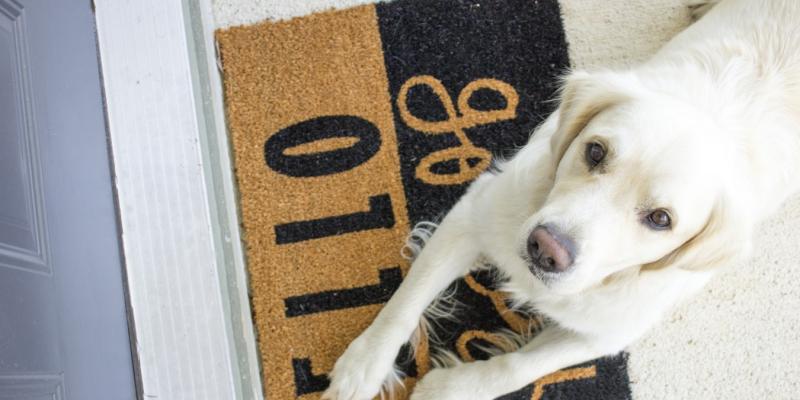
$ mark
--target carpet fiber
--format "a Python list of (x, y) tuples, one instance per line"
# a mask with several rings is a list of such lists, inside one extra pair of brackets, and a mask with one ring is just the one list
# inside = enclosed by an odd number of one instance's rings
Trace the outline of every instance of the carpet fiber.
[[(500, 0), (489, 3), (467, 0), (402, 0), (316, 14), (290, 20), (221, 30), (217, 33), (223, 64), (228, 123), (233, 140), (251, 282), (251, 295), (258, 331), (267, 398), (317, 397), (327, 384), (326, 374), (349, 342), (366, 327), (400, 283), (409, 265), (399, 253), (410, 227), (421, 221), (436, 220), (455, 203), (472, 179), (489, 166), (492, 156), (507, 156), (527, 141), (530, 132), (551, 110), (556, 77), (568, 67), (568, 50), (557, 1)], [(538, 327), (538, 319), (509, 312), (501, 293), (494, 291), (490, 273), (476, 273), (456, 283), (458, 300), (470, 306), (459, 324), (443, 323), (440, 334), (449, 349), (467, 361), (483, 357), (479, 347), (497, 342), (493, 332), (502, 328), (520, 331)], [(576, 366), (544, 378), (505, 399), (623, 399), (629, 397), (625, 354)], [(415, 359), (403, 364), (409, 386), (430, 368), (427, 341)]]

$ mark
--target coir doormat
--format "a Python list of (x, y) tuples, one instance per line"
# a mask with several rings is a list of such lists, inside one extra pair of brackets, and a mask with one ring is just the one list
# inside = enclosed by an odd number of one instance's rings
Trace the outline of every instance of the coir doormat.
[[(326, 374), (351, 340), (364, 330), (400, 283), (409, 266), (399, 253), (410, 228), (420, 221), (436, 220), (455, 203), (472, 179), (488, 166), (492, 156), (507, 156), (526, 142), (532, 129), (551, 111), (556, 79), (568, 66), (567, 45), (556, 0), (402, 0), (218, 31), (223, 66), (228, 124), (232, 136), (250, 274), (252, 303), (258, 334), (267, 399), (317, 399), (328, 383)], [(509, 310), (487, 274), (475, 273), (456, 284), (458, 300), (469, 306), (459, 317), (459, 323), (440, 323), (450, 350), (466, 360), (482, 357), (479, 348), (492, 342), (497, 329), (526, 330), (525, 318)], [(624, 354), (553, 373), (504, 399), (617, 399), (630, 398)], [(408, 387), (431, 367), (426, 342), (416, 356), (404, 365)]]

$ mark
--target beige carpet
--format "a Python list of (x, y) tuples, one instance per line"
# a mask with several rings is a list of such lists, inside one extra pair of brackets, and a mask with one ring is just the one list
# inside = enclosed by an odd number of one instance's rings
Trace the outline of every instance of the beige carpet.
[[(800, 284), (798, 262), (800, 238), (800, 200), (795, 199), (759, 230), (753, 259), (741, 265), (732, 266), (715, 280), (700, 296), (681, 306), (662, 324), (630, 349), (629, 370), (634, 398), (639, 399), (714, 399), (747, 398), (788, 399), (800, 397), (800, 361), (796, 355), (800, 350)], [(681, 0), (562, 0), (561, 5), (572, 64), (579, 68), (622, 67), (636, 63), (656, 51), (658, 47), (688, 24), (688, 12)], [(215, 0), (215, 17), (220, 28), (272, 19), (284, 19), (332, 8), (343, 8), (372, 1), (366, 0)]]

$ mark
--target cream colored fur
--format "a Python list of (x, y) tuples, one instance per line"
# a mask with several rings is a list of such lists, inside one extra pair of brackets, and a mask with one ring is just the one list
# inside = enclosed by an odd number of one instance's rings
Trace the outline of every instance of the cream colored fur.
[[(378, 393), (387, 376), (394, 376), (393, 360), (402, 345), (411, 337), (427, 307), (454, 280), (468, 272), (479, 258), (486, 258), (508, 277), (507, 288), (518, 302), (540, 311), (555, 322), (521, 348), (486, 360), (434, 369), (416, 385), (413, 400), (491, 399), (517, 389), (557, 369), (618, 352), (656, 324), (677, 303), (701, 289), (720, 268), (748, 254), (753, 228), (800, 188), (800, 6), (796, 0), (726, 0), (710, 9), (698, 22), (676, 37), (649, 61), (628, 70), (576, 72), (565, 78), (560, 108), (542, 124), (515, 157), (499, 166), (500, 172), (481, 175), (440, 224), (414, 262), (407, 278), (370, 327), (349, 346), (331, 373), (332, 382), (325, 399), (369, 399)], [(559, 275), (532, 274), (525, 256), (525, 242), (535, 226), (547, 222), (571, 234), (577, 245), (577, 255), (569, 271)], [(590, 171), (584, 161), (584, 146), (590, 141), (601, 141), (609, 147), (608, 162), (602, 172)], [(642, 223), (642, 215), (655, 208), (668, 208), (673, 216), (673, 228), (655, 232)]]

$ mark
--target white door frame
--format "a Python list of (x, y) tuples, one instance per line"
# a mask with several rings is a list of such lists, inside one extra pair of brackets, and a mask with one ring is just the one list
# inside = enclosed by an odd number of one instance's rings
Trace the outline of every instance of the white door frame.
[(254, 333), (247, 291), (247, 278), (240, 238), (234, 178), (222, 102), (221, 82), (216, 56), (210, 0), (94, 0), (115, 183), (118, 199), (135, 356), (138, 364), (137, 381), (141, 399), (263, 399)]

